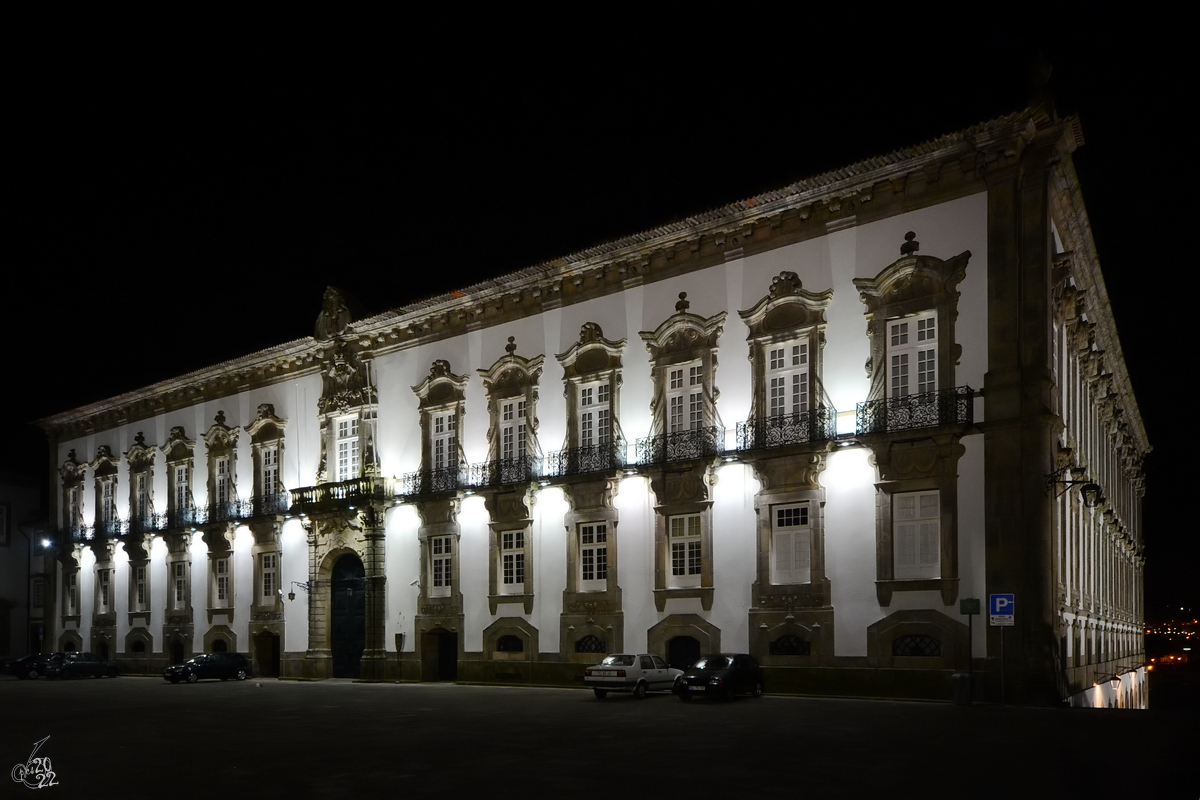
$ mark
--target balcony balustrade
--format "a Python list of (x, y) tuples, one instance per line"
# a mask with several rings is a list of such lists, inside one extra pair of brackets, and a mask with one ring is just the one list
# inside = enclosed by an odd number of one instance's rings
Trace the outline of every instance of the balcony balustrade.
[(948, 389), (865, 402), (857, 405), (856, 419), (858, 435), (933, 427), (951, 424), (971, 424), (973, 420), (973, 402), (974, 392), (968, 385)]
[(446, 468), (421, 470), (403, 475), (401, 492), (405, 495), (420, 495), (456, 491), (459, 487), (468, 485), (468, 468), (464, 465)]
[(770, 448), (816, 441), (826, 441), (836, 437), (836, 409), (826, 407), (813, 410), (737, 423), (737, 447), (739, 451), (763, 448)]
[(390, 479), (376, 476), (366, 476), (345, 481), (329, 483), (295, 489), (290, 492), (292, 506), (304, 509), (326, 506), (348, 505), (355, 501), (376, 500), (391, 500), (394, 495)]
[(612, 442), (591, 446), (567, 449), (548, 454), (543, 465), (543, 476), (548, 477), (603, 472), (625, 468), (627, 460), (627, 448), (625, 440), (616, 440)]
[(502, 459), (471, 465), (468, 482), (471, 487), (484, 487), (528, 482), (542, 476), (542, 461), (541, 457), (528, 456), (515, 458)]
[(644, 465), (657, 464), (675, 461), (714, 457), (724, 453), (724, 429), (717, 427), (707, 427), (658, 435), (636, 440), (637, 462)]

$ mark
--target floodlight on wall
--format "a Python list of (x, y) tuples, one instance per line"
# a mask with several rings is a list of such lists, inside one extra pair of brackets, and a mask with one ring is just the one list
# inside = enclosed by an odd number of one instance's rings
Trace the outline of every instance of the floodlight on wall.
[[(1068, 479), (1063, 477), (1067, 470), (1073, 467), (1066, 466), (1046, 476), (1047, 490), (1055, 489), (1055, 498), (1059, 497), (1071, 486), (1080, 485), (1080, 495), (1086, 508), (1093, 508), (1105, 501), (1101, 486), (1093, 481)], [(1058, 486), (1065, 487), (1060, 490), (1055, 488)]]

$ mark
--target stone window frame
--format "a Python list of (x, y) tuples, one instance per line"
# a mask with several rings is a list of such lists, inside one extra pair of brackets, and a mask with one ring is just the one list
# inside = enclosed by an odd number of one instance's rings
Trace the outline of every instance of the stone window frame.
[[(757, 543), (756, 578), (752, 588), (753, 606), (770, 616), (773, 624), (780, 609), (816, 609), (830, 606), (831, 584), (826, 570), (824, 518), (825, 490), (820, 483), (820, 475), (827, 464), (823, 445), (815, 445), (823, 450), (775, 455), (774, 451), (751, 462), (761, 486), (754, 499)], [(809, 579), (806, 583), (775, 584), (772, 569), (774, 550), (774, 509), (779, 506), (806, 504), (809, 510), (808, 521), (810, 538)]]
[[(522, 617), (501, 617), (485, 628), (482, 633), (484, 658), (496, 661), (533, 661), (539, 652), (539, 630)], [(522, 643), (522, 651), (500, 650), (499, 643), (504, 637), (514, 637)]]
[(96, 615), (110, 615), (115, 613), (114, 582), (113, 567), (111, 561), (97, 561), (95, 567), (96, 579), (94, 583), (94, 602), (93, 606)]
[(257, 600), (259, 605), (265, 604), (267, 598), (271, 598), (271, 604), (274, 604), (281, 588), (279, 581), (279, 566), (280, 554), (278, 550), (263, 550), (255, 555), (258, 566), (257, 587)]
[[(194, 476), (195, 472), (194, 455), (195, 440), (187, 439), (183, 426), (174, 426), (170, 429), (167, 442), (160, 448), (164, 454), (168, 485), (167, 511), (169, 528), (179, 528), (188, 526), (193, 520), (191, 515), (196, 506), (194, 494)], [(178, 479), (180, 468), (186, 468), (186, 484), (181, 484)]]
[[(713, 531), (712, 499), (710, 489), (715, 478), (711, 465), (706, 468), (665, 469), (651, 475), (651, 488), (655, 496), (654, 587), (653, 591), (657, 610), (664, 613), (667, 599), (699, 598), (705, 611), (711, 610), (714, 590)], [(701, 570), (698, 585), (679, 586), (671, 579), (671, 564), (670, 519), (682, 516), (697, 516), (700, 522)]]
[[(449, 414), (455, 423), (454, 452), (456, 465), (444, 469), (451, 470), (457, 468), (459, 475), (452, 488), (456, 489), (464, 483), (462, 479), (467, 464), (462, 443), (463, 419), (465, 412), (465, 391), (469, 378), (464, 375), (453, 375), (448, 361), (439, 358), (433, 362), (428, 376), (418, 385), (411, 387), (418, 398), (418, 408), (421, 437), (421, 452), (420, 475), (428, 476), (435, 470), (433, 447), (434, 428), (433, 421), (436, 415)], [(427, 480), (424, 476), (421, 481), (422, 486), (426, 485)]]
[[(243, 428), (250, 439), (253, 474), (252, 487), (256, 516), (274, 511), (281, 512), (287, 510), (287, 502), (275, 503), (275, 498), (287, 494), (282, 475), (284, 448), (284, 438), (287, 421), (276, 416), (273, 403), (258, 404), (255, 419)], [(268, 487), (265, 458), (268, 452), (275, 452), (273, 485)]]
[[(786, 502), (774, 502), (769, 504), (767, 508), (770, 517), (769, 528), (770, 540), (768, 550), (769, 557), (768, 574), (770, 585), (775, 586), (806, 585), (812, 583), (812, 554), (815, 522), (814, 503), (809, 499)], [(780, 549), (778, 538), (785, 534), (793, 534), (792, 553), (807, 550), (807, 566), (802, 569), (796, 566), (797, 559), (793, 558), (791, 566), (785, 569), (779, 567)], [(779, 511), (798, 510), (803, 520), (785, 531), (779, 529)], [(807, 539), (807, 545), (797, 543), (795, 534), (800, 534)], [(805, 580), (794, 580), (802, 576)]]
[[(958, 487), (957, 462), (966, 451), (955, 436), (947, 435), (934, 438), (904, 442), (890, 442), (886, 446), (874, 448), (880, 481), (876, 483), (876, 586), (878, 603), (884, 607), (890, 606), (893, 593), (899, 591), (940, 591), (944, 605), (953, 605), (958, 595), (959, 581), (958, 560)], [(940, 568), (938, 578), (897, 578), (895, 569), (894, 522), (894, 495), (938, 491), (940, 512), (939, 525)]]
[(124, 453), (129, 475), (129, 515), (131, 532), (142, 533), (154, 530), (154, 496), (153, 465), (158, 452), (153, 445), (146, 445), (143, 433), (140, 431), (135, 434), (135, 443)]
[(686, 292), (680, 292), (675, 314), (671, 315), (653, 331), (639, 332), (650, 356), (653, 397), (651, 405), (651, 436), (668, 434), (668, 404), (670, 375), (673, 369), (682, 368), (689, 369), (698, 363), (700, 370), (703, 402), (700, 429), (724, 428), (716, 406), (720, 393), (716, 383), (718, 341), (727, 315), (725, 310), (707, 318), (689, 312), (690, 305)]
[[(753, 431), (760, 420), (767, 424), (778, 416), (771, 416), (770, 378), (770, 351), (777, 347), (804, 344), (807, 350), (807, 381), (808, 407), (805, 413), (812, 415), (831, 408), (823, 383), (823, 355), (827, 322), (826, 314), (833, 297), (833, 289), (817, 292), (807, 291), (796, 273), (785, 270), (772, 279), (767, 295), (750, 308), (738, 313), (747, 328), (748, 356), (751, 363), (751, 391), (752, 405), (747, 418), (747, 428)], [(809, 430), (815, 432), (820, 429), (811, 424)]]
[(931, 313), (936, 314), (936, 384), (939, 391), (956, 387), (955, 372), (963, 350), (955, 338), (955, 325), (958, 315), (958, 284), (964, 279), (971, 252), (966, 251), (949, 259), (917, 255), (919, 244), (911, 231), (906, 234), (900, 258), (884, 268), (872, 279), (854, 278), (853, 282), (866, 309), (867, 334), (870, 341), (870, 357), (867, 367), (871, 379), (867, 401), (879, 401), (890, 397), (888, 359), (889, 326), (892, 322)]
[[(238, 427), (230, 427), (225, 424), (225, 413), (219, 409), (214, 418), (214, 423), (202, 436), (206, 449), (207, 477), (206, 481), (209, 513), (209, 520), (228, 519), (234, 517), (238, 497), (236, 474)], [(223, 488), (225, 493), (224, 500), (220, 496)], [(226, 471), (220, 471), (223, 465)]]
[(85, 509), (84, 486), (87, 464), (79, 462), (76, 457), (76, 451), (71, 449), (63, 464), (58, 470), (62, 483), (61, 507), (62, 511), (62, 529), (66, 535), (65, 541), (77, 539), (85, 526), (84, 519)]
[[(454, 595), (455, 582), (458, 577), (458, 551), (459, 537), (451, 533), (430, 535), (426, 540), (427, 563), (426, 568), (428, 590), (426, 594), (430, 598), (448, 598)], [(436, 584), (440, 575), (441, 585)], [(441, 568), (440, 574), (438, 570), (440, 564)]]
[(151, 602), (151, 576), (152, 570), (148, 559), (129, 562), (130, 573), (129, 598), (129, 606), (130, 613), (144, 614), (150, 612)]
[(63, 582), (63, 598), (64, 620), (71, 619), (78, 620), (80, 616), (80, 610), (79, 583), (80, 571), (77, 561), (72, 559), (73, 564), (64, 565)]
[[(924, 394), (952, 386), (942, 384), (938, 372), (939, 363), (937, 343), (938, 314), (936, 308), (887, 319), (884, 330), (885, 342), (883, 362), (885, 391), (888, 398), (894, 399), (915, 394)], [(905, 362), (904, 384), (906, 391), (894, 392), (898, 377), (895, 370), (895, 361), (900, 355), (913, 356), (911, 363)], [(922, 353), (933, 352), (934, 367), (931, 380), (922, 378), (926, 373), (921, 366)], [(920, 341), (928, 341), (926, 323), (933, 321), (932, 345), (921, 346)], [(894, 342), (898, 335), (904, 335), (908, 341), (898, 344)], [(898, 326), (906, 326), (902, 334), (897, 331)], [(933, 383), (931, 389), (926, 383)]]
[[(484, 493), (485, 507), (489, 515), (489, 609), (491, 614), (496, 615), (499, 604), (506, 603), (521, 604), (526, 614), (532, 613), (535, 584), (534, 560), (535, 544), (532, 534), (533, 521), (531, 511), (533, 503), (532, 487), (522, 486), (513, 491), (489, 491)], [(503, 582), (504, 556), (503, 538), (506, 534), (519, 532), (523, 535), (524, 581), (519, 591), (505, 591)]]
[[(941, 507), (940, 490), (928, 489), (908, 492), (891, 492), (892, 516), (893, 574), (900, 580), (914, 580), (941, 579)], [(912, 498), (917, 505), (917, 515), (912, 519), (916, 525), (929, 524), (930, 521), (936, 521), (936, 528), (938, 557), (929, 563), (919, 563), (908, 569), (906, 575), (901, 575), (900, 556), (896, 549), (900, 546), (900, 529), (903, 523), (898, 517), (896, 510), (897, 502), (901, 498)], [(931, 516), (921, 516), (921, 498), (931, 495), (935, 496), (938, 512)], [(913, 535), (913, 545), (918, 551), (918, 562), (922, 535), (921, 530), (916, 530)], [(937, 572), (938, 574), (923, 574), (928, 572)]]
[[(703, 515), (699, 513), (672, 514), (667, 520), (668, 573), (666, 580), (667, 588), (676, 589), (698, 588), (701, 584), (703, 568), (705, 539), (711, 540), (711, 536), (705, 537), (703, 529)], [(693, 565), (693, 544), (698, 551)], [(693, 531), (693, 520), (696, 526)]]
[(108, 445), (99, 445), (96, 456), (89, 466), (93, 474), (95, 493), (94, 529), (97, 535), (114, 535), (119, 532), (120, 518), (117, 504), (118, 478), (120, 463)]
[[(562, 457), (564, 475), (592, 471), (591, 466), (601, 464), (615, 469), (624, 464), (625, 437), (620, 425), (620, 391), (622, 383), (622, 357), (628, 339), (613, 341), (605, 338), (601, 326), (593, 321), (581, 325), (579, 339), (564, 352), (555, 356), (563, 370), (566, 429), (563, 451), (568, 455)], [(581, 393), (584, 388), (606, 386), (608, 390), (608, 443), (613, 449), (613, 459), (570, 459), (570, 454), (582, 448), (581, 433), (582, 416), (585, 412), (581, 403)], [(600, 433), (596, 439), (605, 438)], [(595, 446), (603, 447), (598, 441)]]
[[(505, 347), (506, 355), (500, 357), (490, 368), (477, 370), (482, 380), (487, 400), (488, 426), (488, 464), (494, 464), (514, 458), (525, 461), (529, 465), (524, 471), (533, 478), (540, 474), (541, 451), (537, 434), (538, 427), (537, 406), (539, 391), (538, 383), (542, 372), (544, 356), (540, 355), (527, 359), (516, 354), (515, 337), (509, 336)], [(504, 456), (503, 432), (505, 428), (504, 407), (509, 402), (516, 404), (524, 403), (525, 427), (523, 443), (514, 441), (514, 451), (525, 450), (524, 458), (513, 456), (508, 459)], [(520, 428), (514, 418), (512, 428)], [(461, 424), (457, 430), (461, 434)]]
[[(165, 559), (166, 575), (166, 613), (168, 621), (173, 617), (192, 616), (192, 592), (191, 533), (179, 533), (166, 537), (168, 552)], [(179, 578), (177, 566), (182, 566), (183, 591), (183, 600), (177, 600), (177, 582)]]
[[(230, 609), (234, 606), (233, 561), (231, 553), (211, 553), (209, 565), (209, 597), (208, 608), (216, 610)], [(220, 598), (220, 581), (223, 576), (225, 580), (225, 598)], [(224, 571), (220, 568), (224, 565)]]
[[(609, 585), (609, 565), (614, 559), (610, 559), (610, 549), (615, 542), (615, 537), (610, 536), (608, 520), (599, 519), (576, 522), (576, 581), (577, 591), (586, 593), (595, 592), (607, 592)], [(604, 558), (603, 571), (603, 578), (595, 577), (600, 571), (597, 556), (601, 549), (600, 543), (596, 538), (601, 532), (604, 536), (603, 547)], [(584, 551), (592, 551), (592, 555), (590, 563), (592, 578), (585, 577), (585, 568), (588, 564)], [(592, 540), (584, 542), (585, 529)], [(604, 526), (604, 531), (598, 530), (598, 526)]]

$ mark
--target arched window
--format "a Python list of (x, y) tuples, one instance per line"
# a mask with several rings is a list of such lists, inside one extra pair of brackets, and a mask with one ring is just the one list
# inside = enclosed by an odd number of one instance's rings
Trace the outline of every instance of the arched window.
[(498, 639), (496, 647), (497, 651), (502, 652), (524, 652), (524, 642), (520, 637), (513, 635), (505, 635)]

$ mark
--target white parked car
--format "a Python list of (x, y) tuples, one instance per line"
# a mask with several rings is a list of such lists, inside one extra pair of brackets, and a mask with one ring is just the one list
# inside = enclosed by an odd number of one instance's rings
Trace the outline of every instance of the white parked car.
[(681, 670), (669, 667), (661, 657), (651, 654), (610, 654), (599, 664), (585, 669), (584, 684), (593, 688), (596, 697), (601, 700), (611, 691), (631, 691), (636, 699), (644, 698), (647, 692), (653, 690), (671, 691), (676, 678), (682, 674)]

